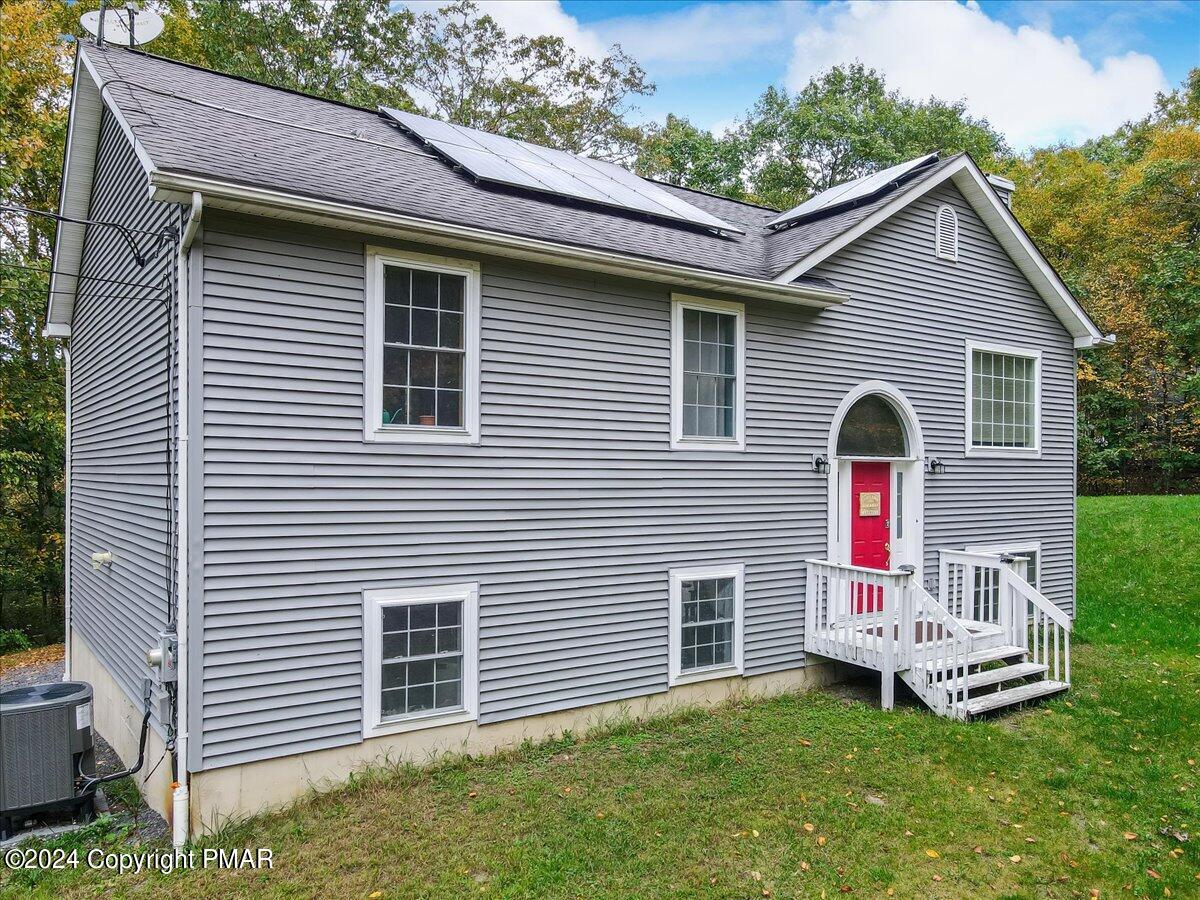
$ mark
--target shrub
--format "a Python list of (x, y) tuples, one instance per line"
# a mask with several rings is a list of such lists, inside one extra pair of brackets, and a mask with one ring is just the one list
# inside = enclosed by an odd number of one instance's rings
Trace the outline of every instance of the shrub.
[(31, 649), (31, 644), (28, 638), (22, 630), (18, 629), (5, 629), (0, 631), (0, 654), (5, 654)]

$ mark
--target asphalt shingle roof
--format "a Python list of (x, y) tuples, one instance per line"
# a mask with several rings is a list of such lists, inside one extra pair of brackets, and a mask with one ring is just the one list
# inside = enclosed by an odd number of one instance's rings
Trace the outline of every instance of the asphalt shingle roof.
[[(793, 263), (864, 219), (885, 200), (773, 233), (764, 226), (777, 214), (769, 209), (664, 184), (659, 186), (747, 231), (745, 235), (717, 235), (705, 229), (474, 180), (431, 153), (380, 114), (276, 88), (143, 53), (112, 47), (102, 50), (83, 48), (125, 119), (159, 170), (242, 184), (378, 210), (559, 243), (626, 254), (734, 275), (771, 279)], [(926, 179), (947, 162), (939, 162), (917, 178)]]

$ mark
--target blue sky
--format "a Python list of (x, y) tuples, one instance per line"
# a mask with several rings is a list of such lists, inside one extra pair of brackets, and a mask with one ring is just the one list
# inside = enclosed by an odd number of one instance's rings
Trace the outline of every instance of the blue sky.
[(918, 0), (870, 3), (835, 0), (701, 0), (484, 0), (479, 4), (511, 30), (527, 33), (557, 33), (582, 51), (595, 53), (617, 41), (644, 66), (659, 91), (639, 104), (642, 118), (662, 120), (668, 111), (684, 115), (700, 126), (721, 130), (744, 113), (766, 86), (775, 84), (795, 89), (827, 66), (857, 59), (882, 71), (893, 86), (910, 96), (965, 100), (974, 114), (988, 118), (1018, 150), (1060, 140), (1078, 141), (1100, 134), (1148, 111), (1156, 91), (1179, 85), (1191, 66), (1200, 65), (1200, 2), (1153, 2), (1038, 0)]

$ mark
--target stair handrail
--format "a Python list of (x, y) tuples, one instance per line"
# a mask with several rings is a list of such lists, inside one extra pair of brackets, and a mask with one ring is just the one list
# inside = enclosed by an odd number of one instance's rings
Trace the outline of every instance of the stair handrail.
[[(1034, 663), (1047, 665), (1047, 676), (1071, 685), (1070, 638), (1074, 625), (1066, 613), (1042, 594), (1010, 566), (1006, 565), (1002, 576), (1011, 609), (1012, 629), (1019, 645), (1027, 649)], [(1028, 639), (1030, 627), (1032, 627), (1032, 647)]]
[[(915, 575), (910, 575), (907, 594), (911, 615), (911, 627), (902, 629), (901, 654), (905, 666), (915, 672), (911, 683), (925, 702), (940, 715), (965, 718), (968, 695), (968, 661), (973, 649), (973, 637), (970, 631), (918, 581)], [(917, 623), (921, 623), (922, 636), (928, 636), (935, 624), (941, 631), (940, 639), (916, 641)]]

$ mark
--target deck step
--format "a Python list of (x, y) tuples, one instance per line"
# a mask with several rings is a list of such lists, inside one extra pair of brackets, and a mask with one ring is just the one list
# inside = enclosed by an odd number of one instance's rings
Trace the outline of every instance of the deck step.
[[(1023, 648), (1013, 645), (1003, 645), (973, 652), (967, 658), (968, 667), (980, 665), (986, 663), (1025, 655), (1027, 651)], [(954, 667), (946, 666), (941, 670), (934, 669), (933, 671), (948, 671)]]
[(1062, 692), (1068, 690), (1068, 683), (1051, 680), (1043, 680), (1003, 690), (971, 699), (966, 704), (965, 709), (968, 716), (975, 716), (1031, 700)]
[(967, 676), (966, 684), (969, 691), (973, 692), (978, 688), (1013, 680), (1042, 674), (1048, 671), (1048, 665), (1034, 663), (1021, 663), (979, 672)]

